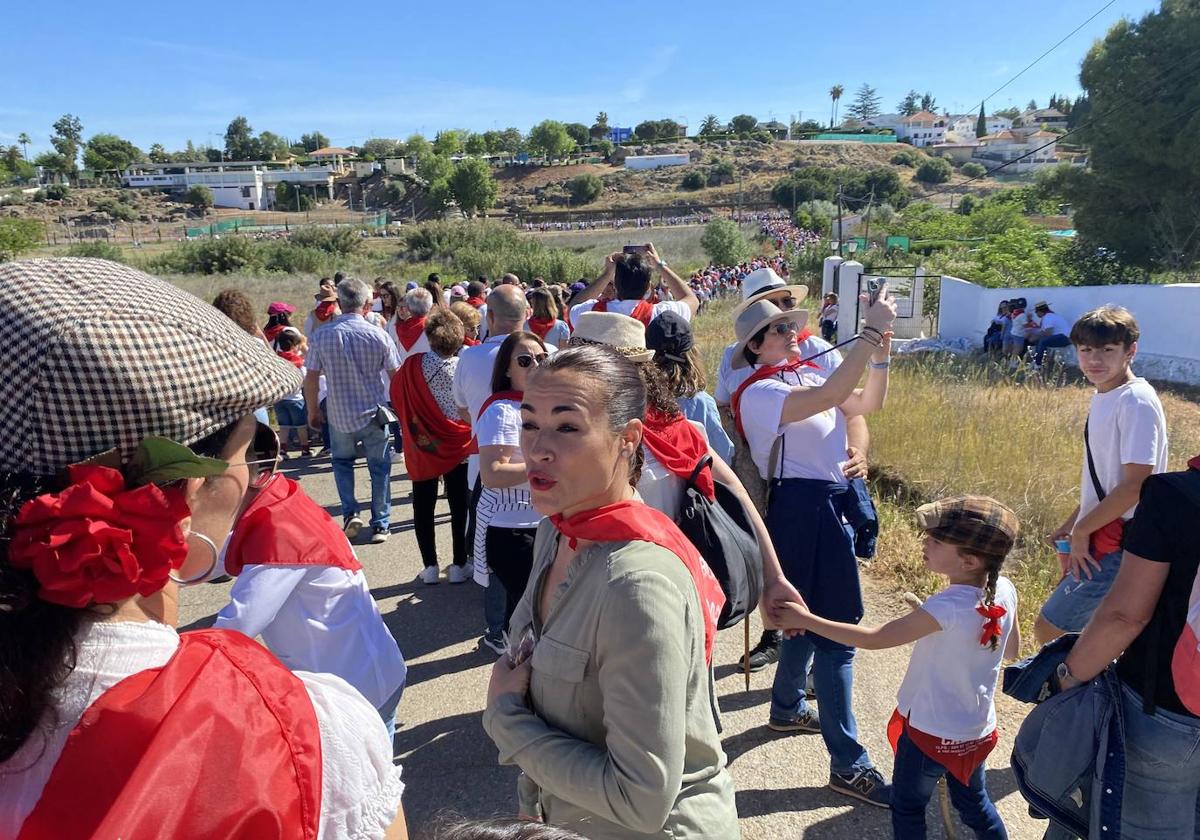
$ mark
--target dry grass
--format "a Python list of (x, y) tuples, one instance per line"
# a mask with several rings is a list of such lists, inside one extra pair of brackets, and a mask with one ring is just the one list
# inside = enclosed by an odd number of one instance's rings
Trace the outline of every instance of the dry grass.
[[(685, 279), (690, 273), (707, 265), (709, 260), (700, 243), (705, 229), (703, 225), (688, 226), (643, 228), (627, 227), (617, 230), (575, 231), (551, 232), (531, 234), (548, 247), (564, 249), (591, 259), (599, 267), (607, 255), (627, 245), (652, 242), (660, 255)], [(758, 233), (758, 225), (744, 223), (742, 230), (755, 252), (762, 250), (755, 238)]]

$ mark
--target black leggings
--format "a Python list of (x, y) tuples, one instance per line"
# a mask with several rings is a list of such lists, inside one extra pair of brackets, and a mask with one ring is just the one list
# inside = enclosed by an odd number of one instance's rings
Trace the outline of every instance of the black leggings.
[(510, 528), (489, 526), (485, 536), (488, 565), (493, 573), (498, 577), (506, 592), (505, 623), (509, 621), (526, 588), (532, 569), (536, 528)]
[[(422, 560), (426, 567), (438, 566), (435, 532), (434, 512), (438, 494), (439, 478), (421, 480), (412, 483), (413, 499), (414, 528)], [(467, 561), (466, 536), (469, 496), (467, 484), (467, 463), (462, 463), (441, 477), (444, 484), (451, 515), (453, 563), (462, 567)]]

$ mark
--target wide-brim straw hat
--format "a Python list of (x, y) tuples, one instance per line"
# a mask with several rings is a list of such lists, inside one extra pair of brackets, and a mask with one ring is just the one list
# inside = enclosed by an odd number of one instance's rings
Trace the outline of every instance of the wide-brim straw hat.
[(11, 302), (0, 310), (0, 333), (7, 343), (0, 365), (0, 470), (52, 476), (64, 468), (114, 448), (128, 459), (144, 438), (157, 435), (188, 446), (302, 387), (300, 370), (271, 351), (261, 338), (250, 335), (214, 307), (168, 283), (122, 264), (98, 259), (59, 258), (16, 261), (0, 265), (0, 282)]
[(768, 300), (758, 300), (747, 307), (735, 318), (735, 331), (737, 342), (732, 353), (731, 368), (740, 369), (749, 366), (743, 351), (749, 341), (763, 328), (774, 322), (785, 319), (792, 321), (795, 325), (798, 332), (802, 332), (806, 326), (809, 314), (807, 310), (799, 309), (784, 311)]
[(645, 338), (645, 327), (639, 320), (617, 313), (587, 311), (575, 319), (574, 330), (567, 346), (602, 345), (609, 346), (633, 362), (646, 362), (653, 359), (654, 352), (646, 347)]
[(784, 291), (790, 292), (797, 301), (797, 305), (805, 299), (808, 293), (808, 286), (789, 284), (768, 266), (751, 271), (743, 280), (741, 285), (742, 301), (733, 311), (732, 316), (735, 320), (747, 307), (769, 295)]

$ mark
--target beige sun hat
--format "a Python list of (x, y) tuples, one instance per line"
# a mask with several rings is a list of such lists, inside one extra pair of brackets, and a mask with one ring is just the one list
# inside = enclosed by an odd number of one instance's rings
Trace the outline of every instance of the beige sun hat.
[(633, 362), (646, 362), (653, 359), (654, 353), (645, 346), (645, 327), (639, 320), (617, 313), (587, 311), (575, 319), (575, 327), (567, 346), (600, 345), (609, 346)]
[(760, 300), (748, 305), (735, 319), (735, 331), (737, 342), (733, 350), (731, 364), (732, 369), (746, 368), (750, 363), (746, 360), (743, 350), (756, 333), (773, 322), (786, 319), (794, 323), (798, 332), (803, 332), (809, 316), (808, 310), (796, 309), (788, 311), (782, 310), (773, 303), (766, 300)]
[(741, 285), (742, 301), (733, 311), (732, 316), (735, 320), (747, 307), (768, 295), (786, 291), (791, 293), (799, 305), (809, 293), (806, 285), (791, 285), (768, 266), (751, 271), (743, 280)]

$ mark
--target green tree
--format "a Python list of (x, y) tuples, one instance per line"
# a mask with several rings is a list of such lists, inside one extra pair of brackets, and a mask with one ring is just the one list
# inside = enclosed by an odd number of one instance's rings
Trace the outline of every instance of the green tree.
[(987, 120), (985, 110), (985, 105), (982, 101), (976, 124), (976, 137), (983, 137), (988, 134), (987, 127)]
[(953, 168), (949, 162), (942, 157), (926, 159), (917, 169), (915, 175), (916, 180), (929, 184), (945, 183), (949, 180), (953, 172)]
[(462, 211), (469, 216), (479, 215), (494, 205), (498, 192), (498, 188), (487, 163), (476, 158), (468, 158), (458, 162), (448, 180), (448, 186), (451, 194)]
[(612, 153), (615, 147), (611, 140), (602, 137), (593, 144), (598, 152), (607, 159)]
[(38, 247), (44, 239), (44, 227), (42, 222), (36, 219), (18, 218), (0, 218), (0, 262), (13, 259), (26, 252)]
[(577, 204), (586, 204), (596, 199), (601, 193), (603, 189), (603, 182), (596, 174), (586, 173), (577, 176), (569, 180), (566, 185), (567, 189), (571, 196), (573, 202)]
[(431, 185), (439, 181), (447, 180), (452, 173), (454, 164), (448, 158), (428, 152), (417, 159), (415, 168), (418, 176)]
[(730, 119), (730, 130), (737, 135), (743, 132), (752, 132), (758, 127), (758, 119), (748, 114), (740, 114)]
[(1008, 119), (1013, 120), (1020, 116), (1021, 112), (1017, 107), (1010, 107), (1004, 109), (996, 110), (994, 113), (995, 116), (1004, 117)]
[(47, 151), (36, 156), (33, 162), (35, 166), (37, 166), (49, 172), (65, 177), (72, 171), (71, 165), (66, 156), (58, 152), (51, 152)]
[(360, 149), (362, 155), (371, 155), (377, 160), (382, 160), (391, 157), (396, 157), (401, 154), (401, 144), (398, 140), (387, 138), (370, 138), (363, 143)]
[(680, 185), (682, 189), (689, 190), (694, 190), (701, 189), (707, 186), (707, 179), (704, 171), (700, 169), (691, 169), (683, 177)]
[(243, 116), (237, 116), (230, 122), (224, 135), (225, 147), (225, 159), (235, 161), (257, 160), (261, 158), (261, 150), (257, 141), (253, 135), (253, 130), (247, 119)]
[(54, 133), (51, 138), (51, 144), (62, 157), (66, 165), (64, 174), (74, 176), (78, 171), (78, 160), (79, 150), (82, 143), (82, 124), (78, 118), (70, 114), (66, 114), (58, 119), (52, 126)]
[(464, 152), (469, 155), (478, 157), (488, 154), (488, 147), (483, 135), (476, 133), (471, 133), (467, 138), (464, 144)]
[(844, 87), (840, 84), (836, 84), (831, 87), (829, 92), (831, 99), (831, 115), (830, 128), (832, 129), (836, 124), (837, 107), (841, 97), (844, 93)]
[(978, 207), (979, 201), (975, 195), (971, 194), (965, 194), (961, 199), (957, 211), (961, 215), (967, 216), (972, 214)]
[(172, 158), (171, 154), (167, 152), (164, 146), (160, 143), (154, 143), (150, 148), (148, 154), (149, 160), (154, 163), (162, 164), (171, 162)]
[(312, 131), (314, 132), (302, 134), (300, 140), (300, 144), (306, 152), (310, 153), (319, 149), (329, 147), (330, 143), (329, 138), (319, 131)]
[(23, 158), (28, 162), (28, 145), (32, 142), (30, 137), (26, 132), (22, 132), (18, 135), (17, 142), (22, 147), (23, 153)]
[(920, 110), (932, 113), (936, 113), (937, 104), (936, 99), (932, 94), (933, 93), (927, 91), (922, 95), (920, 102)]
[(728, 218), (714, 218), (706, 226), (701, 241), (702, 248), (714, 264), (727, 266), (738, 265), (751, 257), (751, 248), (738, 225)]
[(286, 160), (290, 155), (290, 145), (285, 138), (268, 131), (262, 131), (257, 139), (258, 152), (264, 160), (275, 161)]
[(523, 151), (526, 143), (525, 138), (521, 131), (515, 127), (509, 127), (498, 133), (496, 153), (515, 155)]
[(130, 165), (145, 160), (145, 154), (131, 142), (110, 133), (101, 133), (94, 136), (88, 140), (83, 153), (83, 160), (86, 167), (95, 171), (124, 170)]
[(904, 116), (910, 116), (921, 110), (920, 101), (920, 95), (915, 89), (910, 89), (897, 106), (897, 111)]
[(214, 205), (214, 197), (210, 188), (201, 184), (197, 184), (190, 187), (184, 194), (184, 200), (194, 208), (198, 210), (203, 210), (210, 208)]
[(529, 134), (528, 145), (532, 151), (543, 154), (547, 159), (553, 160), (564, 157), (575, 148), (575, 142), (567, 132), (563, 123), (553, 120), (545, 120), (532, 128)]
[(590, 135), (589, 128), (581, 123), (568, 123), (564, 126), (568, 134), (575, 141), (578, 146), (582, 147), (588, 145), (591, 139)]
[(700, 136), (708, 136), (720, 133), (721, 126), (718, 117), (714, 114), (709, 114), (703, 119), (698, 132)]
[(659, 130), (658, 121), (654, 120), (647, 120), (636, 125), (633, 132), (634, 136), (640, 140), (647, 142), (657, 139)]
[(975, 161), (968, 161), (961, 166), (961, 173), (965, 176), (971, 178), (977, 178), (985, 175), (987, 171), (985, 166)]
[(408, 157), (419, 158), (424, 155), (432, 153), (432, 144), (422, 135), (418, 133), (414, 133), (407, 138), (403, 145), (403, 154)]
[(1037, 104), (1035, 99), (1030, 99), (1026, 106), (1026, 110), (1029, 111), (1037, 110), (1038, 108)]
[(881, 98), (875, 88), (865, 83), (856, 92), (854, 101), (848, 109), (849, 115), (860, 121), (864, 122), (878, 116), (881, 112), (880, 106)]
[(589, 129), (589, 136), (593, 139), (601, 139), (606, 138), (610, 130), (608, 120), (608, 116), (606, 112), (600, 111), (596, 116), (594, 123)]
[(449, 157), (462, 153), (465, 140), (465, 132), (455, 129), (446, 129), (438, 132), (433, 142), (433, 150), (435, 154)]

